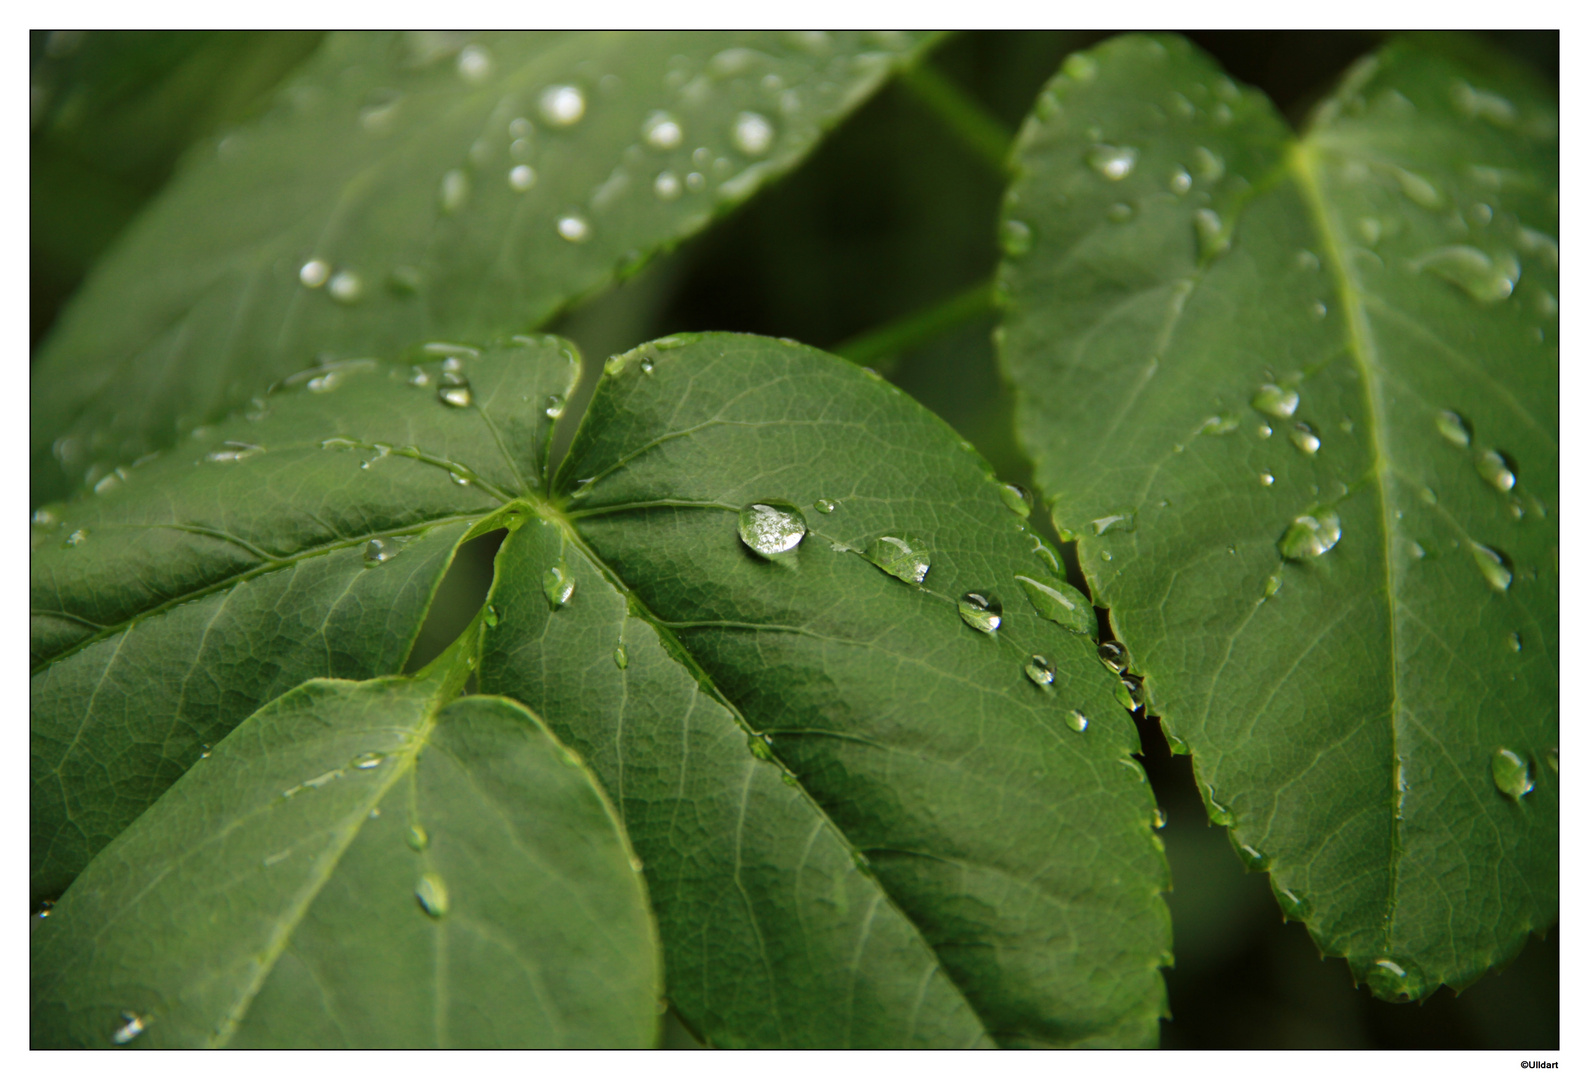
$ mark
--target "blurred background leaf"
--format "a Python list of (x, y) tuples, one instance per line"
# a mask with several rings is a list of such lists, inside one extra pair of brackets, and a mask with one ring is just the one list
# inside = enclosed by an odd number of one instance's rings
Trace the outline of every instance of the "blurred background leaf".
[[(588, 369), (570, 412), (581, 410), (604, 358), (669, 332), (731, 330), (790, 337), (827, 349), (841, 348), (886, 324), (935, 308), (988, 281), (998, 258), (994, 230), (1006, 180), (931, 95), (896, 81), (859, 110), (799, 168), (708, 232), (562, 318), (552, 329), (580, 344)], [(1164, 1047), (1537, 1048), (1559, 1044), (1559, 930), (1529, 944), (1511, 966), (1456, 996), (1446, 987), (1420, 1006), (1387, 1005), (1352, 984), (1344, 961), (1322, 960), (1301, 924), (1284, 924), (1262, 875), (1245, 873), (1221, 829), (1208, 826), (1187, 757), (1171, 757), (1155, 721), (1138, 714), (1146, 768), (1170, 822), (1162, 833), (1177, 884), (1170, 896), (1178, 967), (1166, 974), (1174, 1019), (1163, 1026)], [(314, 42), (314, 35), (104, 35), (56, 45), (43, 33), (33, 35), (33, 341), (39, 340), (91, 261), (166, 176), (185, 145), (237, 121)], [(872, 365), (955, 427), (1010, 481), (1029, 484), (1031, 470), (1012, 438), (1011, 398), (996, 370), (990, 339), (993, 317), (972, 307), (947, 330)], [(933, 73), (992, 122), (1012, 133), (1065, 55), (1111, 35), (1094, 32), (980, 32), (953, 37), (930, 58)], [(1385, 34), (1363, 32), (1220, 31), (1187, 34), (1236, 77), (1263, 90), (1297, 124), (1350, 63), (1382, 42)], [(421, 665), (448, 643), (482, 604), (497, 536), (472, 541), (452, 570), (412, 661)], [(124, 90), (96, 90), (87, 99), (107, 129), (141, 116), (162, 134), (141, 136), (148, 150), (101, 154), (90, 124), (59, 130), (59, 116), (84, 86), (112, 86), (87, 63), (101, 51), (122, 58)], [(1507, 31), (1483, 35), (1556, 83), (1559, 69), (1558, 33)], [(79, 169), (80, 195), (46, 172), (59, 158)], [(186, 105), (133, 108), (135, 101), (159, 91)], [(690, 1045), (688, 1033), (671, 1023), (668, 1045)], [(250, 83), (241, 56), (260, 66)], [(1062, 545), (1077, 585), (1072, 545)], [(165, 89), (199, 84), (214, 79), (204, 91)]]

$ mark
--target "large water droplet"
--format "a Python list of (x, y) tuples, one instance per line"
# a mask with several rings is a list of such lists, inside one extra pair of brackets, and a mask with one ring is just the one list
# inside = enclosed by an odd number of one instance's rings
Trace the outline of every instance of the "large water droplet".
[(1513, 580), (1513, 574), (1504, 557), (1494, 549), (1475, 543), (1470, 543), (1470, 552), (1481, 573), (1491, 588), (1498, 592), (1506, 592)]
[(1087, 598), (1067, 583), (1056, 578), (1015, 575), (1039, 615), (1071, 631), (1092, 637), (1097, 633), (1096, 614)]
[(807, 532), (805, 519), (798, 509), (788, 503), (753, 503), (742, 509), (738, 517), (738, 531), (743, 542), (760, 556), (770, 557), (791, 551), (800, 544)]
[(448, 406), (458, 408), (468, 407), (473, 404), (472, 392), (467, 378), (453, 371), (444, 371), (441, 375), (437, 390), (437, 397), (440, 402)]
[(1306, 455), (1311, 456), (1317, 453), (1321, 446), (1321, 440), (1314, 430), (1307, 423), (1298, 421), (1294, 426), (1290, 434), (1290, 438), (1294, 445)]
[(923, 582), (930, 568), (930, 554), (924, 541), (916, 537), (881, 536), (871, 542), (863, 554), (866, 559), (886, 572), (904, 581), (917, 584)]
[(331, 273), (330, 263), (320, 259), (311, 259), (301, 266), (298, 275), (301, 283), (307, 288), (318, 288), (326, 283)]
[(450, 909), (450, 900), (446, 883), (440, 875), (434, 872), (425, 872), (420, 878), (415, 887), (415, 895), (424, 912), (436, 920), (445, 917)]
[(1086, 157), (1087, 163), (1095, 172), (1107, 179), (1114, 181), (1122, 180), (1131, 174), (1137, 161), (1138, 151), (1134, 148), (1100, 144), (1093, 147)]
[(987, 594), (967, 591), (959, 600), (957, 604), (959, 615), (965, 623), (977, 630), (991, 634), (999, 628), (1002, 622), (1002, 607), (997, 599)]
[(1145, 700), (1143, 685), (1143, 680), (1137, 676), (1129, 673), (1125, 673), (1120, 676), (1120, 682), (1115, 691), (1116, 699), (1129, 711), (1134, 712), (1143, 707)]
[(1499, 491), (1504, 493), (1511, 491), (1516, 482), (1516, 476), (1506, 459), (1497, 451), (1490, 449), (1482, 452), (1475, 459), (1475, 467), (1480, 476)]
[(563, 565), (557, 565), (549, 568), (544, 574), (542, 580), (543, 592), (552, 609), (556, 610), (567, 603), (574, 593), (576, 582)]
[(1091, 522), (1094, 536), (1102, 536), (1111, 532), (1133, 532), (1135, 525), (1134, 513), (1127, 511), (1122, 511), (1105, 515)]
[(1332, 549), (1340, 539), (1341, 531), (1339, 518), (1334, 512), (1321, 512), (1316, 515), (1303, 515), (1296, 517), (1279, 542), (1279, 550), (1286, 559), (1296, 560), (1318, 557)]
[(748, 111), (739, 113), (734, 122), (732, 130), (732, 142), (739, 151), (749, 156), (761, 156), (769, 150), (774, 138), (774, 130), (770, 120), (758, 113)]
[(1295, 413), (1300, 401), (1299, 393), (1295, 389), (1283, 388), (1274, 384), (1261, 385), (1251, 401), (1252, 406), (1259, 411), (1279, 419), (1288, 419)]
[(1033, 507), (1033, 496), (1028, 490), (1020, 485), (1011, 483), (1002, 483), (999, 487), (1001, 497), (1007, 506), (1023, 518), (1029, 517)]
[(1065, 715), (1065, 721), (1072, 730), (1079, 733), (1085, 731), (1090, 723), (1088, 719), (1081, 711), (1072, 709)]
[(399, 550), (399, 544), (395, 539), (378, 537), (368, 541), (364, 548), (364, 565), (368, 568), (373, 568), (395, 557)]
[(462, 170), (454, 169), (448, 171), (443, 175), (438, 194), (440, 206), (444, 213), (453, 214), (462, 209), (469, 198), (470, 186), (467, 175)]
[(1523, 758), (1508, 748), (1500, 748), (1495, 751), (1491, 759), (1491, 774), (1496, 788), (1513, 800), (1519, 800), (1533, 789), (1534, 785), (1528, 764)]
[(1412, 264), (1415, 269), (1430, 271), (1464, 290), (1469, 296), (1483, 304), (1493, 304), (1510, 296), (1520, 275), (1520, 267), (1515, 257), (1504, 255), (1494, 258), (1477, 248), (1467, 245), (1455, 245), (1438, 249), (1423, 256)]
[(135, 1039), (146, 1030), (146, 1020), (134, 1012), (123, 1010), (121, 1014), (123, 1023), (111, 1036), (113, 1042), (118, 1045), (126, 1045)]
[(1435, 422), (1438, 431), (1448, 442), (1460, 447), (1468, 447), (1471, 440), (1471, 431), (1465, 420), (1454, 411), (1444, 410), (1436, 414)]
[(539, 97), (539, 112), (544, 121), (553, 127), (566, 128), (576, 123), (584, 116), (586, 100), (582, 90), (574, 85), (559, 84), (547, 87)]
[(1040, 687), (1048, 687), (1055, 681), (1056, 671), (1054, 664), (1045, 657), (1039, 654), (1032, 654), (1025, 663), (1023, 669), (1027, 677), (1036, 685)]
[(674, 149), (682, 144), (684, 137), (682, 126), (673, 115), (665, 111), (657, 111), (650, 114), (643, 123), (641, 130), (644, 141), (653, 148), (664, 151)]
[(1130, 664), (1129, 652), (1123, 644), (1117, 641), (1106, 640), (1099, 643), (1097, 651), (1100, 659), (1105, 665), (1118, 674), (1126, 671)]
[(556, 230), (559, 236), (572, 243), (583, 243), (589, 238), (591, 229), (589, 223), (582, 217), (576, 214), (568, 214), (559, 218), (556, 223)]

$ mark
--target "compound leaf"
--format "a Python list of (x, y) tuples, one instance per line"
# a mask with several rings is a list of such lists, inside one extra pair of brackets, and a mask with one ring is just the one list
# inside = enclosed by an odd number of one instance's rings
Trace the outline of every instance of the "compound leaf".
[(195, 156), (95, 271), (37, 357), (32, 405), (34, 503), (60, 496), (243, 405), (274, 381), (315, 360), (386, 354), (428, 336), (485, 340), (539, 326), (568, 303), (688, 236), (800, 160), (826, 131), (920, 49), (922, 35), (686, 33), (438, 35), (334, 34), (280, 92), (274, 110)]
[[(104, 491), (61, 509), (35, 564), (35, 591), (50, 604), (36, 631), (34, 828), (47, 837), (75, 837), (79, 854), (46, 859), (53, 880), (65, 879), (169, 784), (148, 762), (175, 775), (201, 756), (194, 729), (226, 730), (256, 683), (198, 709), (185, 706), (183, 686), (228, 682), (223, 662), (322, 673), (296, 653), (348, 652), (363, 669), (391, 672), (424, 607), (387, 611), (368, 579), (416, 577), (428, 591), (460, 536), (507, 526), (481, 634), (480, 688), (522, 701), (590, 762), (623, 818), (643, 863), (667, 956), (669, 1002), (703, 1040), (722, 1046), (1145, 1044), (1155, 1039), (1167, 953), (1166, 874), (1132, 728), (1091, 640), (1040, 615), (1016, 578), (1048, 579), (1057, 566), (982, 462), (944, 425), (896, 390), (840, 360), (795, 344), (731, 334), (669, 339), (610, 363), (556, 485), (547, 485), (541, 457), (572, 354), (540, 340), (405, 367), (363, 363), (321, 370), (267, 398), (261, 419), (236, 418)], [(356, 560), (324, 593), (220, 616), (208, 637), (155, 636), (191, 602), (334, 555)], [(390, 559), (361, 558), (370, 539), (452, 527), (423, 565), (413, 544)], [(320, 630), (335, 610), (371, 606), (387, 621), (368, 641)], [(108, 696), (126, 702), (98, 721), (105, 735), (78, 738)], [(53, 690), (54, 671), (97, 649), (95, 660)], [(309, 633), (277, 640), (284, 610)]]
[(1558, 479), (1557, 421), (1556, 108), (1548, 93), (1496, 62), (1479, 68), (1398, 42), (1357, 65), (1298, 138), (1260, 94), (1239, 87), (1183, 40), (1130, 37), (1069, 60), (1022, 132), (1007, 208), (1003, 361), (1020, 390), (1019, 424), (1059, 529), (1078, 537), (1082, 565), (1176, 746), (1190, 747), (1207, 806), (1251, 867), (1267, 869), (1280, 904), (1384, 997), (1403, 1000), (1470, 983), (1554, 920), (1557, 907)]
[(657, 1038), (662, 965), (645, 890), (615, 813), (591, 774), (520, 705), (500, 698), (466, 697), (445, 705), (446, 679), (313, 680), (275, 700), (243, 722), (99, 855), (32, 935), (33, 1046), (238, 1047), (651, 1046)]

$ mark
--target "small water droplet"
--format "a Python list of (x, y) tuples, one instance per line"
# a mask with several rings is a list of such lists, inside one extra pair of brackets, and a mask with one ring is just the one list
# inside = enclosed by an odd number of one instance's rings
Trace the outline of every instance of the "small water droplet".
[(1333, 548), (1340, 539), (1341, 529), (1338, 516), (1332, 512), (1320, 512), (1316, 515), (1301, 515), (1294, 519), (1279, 542), (1279, 550), (1285, 558), (1293, 560), (1319, 557)]
[(447, 214), (454, 214), (463, 208), (469, 198), (470, 188), (468, 177), (461, 169), (451, 169), (443, 175), (439, 189), (439, 200), (442, 211)]
[(212, 750), (210, 744), (203, 744), (201, 747), (200, 759), (206, 759), (211, 756)]
[(1033, 508), (1033, 496), (1027, 489), (1020, 485), (1012, 483), (1001, 483), (999, 487), (1000, 494), (1005, 504), (1022, 518), (1028, 518)]
[(746, 111), (739, 113), (734, 122), (732, 130), (732, 142), (739, 151), (749, 156), (761, 156), (771, 148), (775, 133), (771, 122), (765, 117), (758, 113)]
[(1492, 449), (1483, 451), (1475, 459), (1475, 467), (1480, 476), (1499, 491), (1504, 493), (1511, 491), (1516, 482), (1515, 474), (1504, 457), (1498, 452)]
[(362, 754), (355, 758), (351, 763), (354, 768), (360, 770), (367, 770), (379, 767), (385, 761), (385, 755), (379, 752), (371, 751)]
[(1087, 163), (1095, 172), (1109, 180), (1118, 181), (1127, 178), (1134, 169), (1138, 155), (1136, 148), (1099, 144), (1091, 149), (1087, 155)]
[(434, 872), (425, 872), (419, 879), (415, 887), (415, 895), (421, 907), (426, 914), (435, 919), (440, 919), (446, 916), (450, 908), (450, 900), (446, 883), (440, 875)]
[(930, 569), (930, 553), (924, 541), (916, 537), (881, 536), (875, 539), (868, 545), (863, 554), (866, 559), (886, 572), (903, 581), (918, 584), (923, 582)]
[(508, 177), (510, 186), (516, 191), (521, 192), (527, 191), (533, 187), (537, 180), (537, 173), (530, 165), (520, 164), (513, 167), (509, 172)]
[(654, 179), (653, 190), (656, 196), (665, 201), (670, 201), (677, 198), (682, 192), (683, 188), (678, 176), (670, 170), (664, 170)]
[(1276, 480), (1272, 473), (1266, 471), (1259, 474), (1259, 481), (1264, 486), (1272, 486)]
[(1231, 238), (1224, 230), (1224, 225), (1218, 213), (1207, 207), (1196, 210), (1193, 216), (1193, 225), (1200, 257), (1206, 259), (1216, 258), (1228, 251), (1231, 245)]
[(1122, 643), (1112, 640), (1106, 640), (1099, 643), (1097, 651), (1100, 659), (1108, 668), (1118, 674), (1126, 671), (1130, 664), (1129, 652)]
[(339, 271), (331, 277), (327, 290), (332, 299), (343, 304), (350, 305), (359, 301), (363, 294), (363, 282), (357, 273), (345, 269)]
[(586, 107), (585, 95), (581, 89), (572, 85), (558, 84), (547, 87), (539, 97), (539, 112), (543, 120), (553, 127), (564, 128), (574, 125), (583, 117)]
[(1316, 432), (1307, 423), (1298, 421), (1290, 433), (1290, 438), (1293, 444), (1306, 455), (1311, 456), (1317, 453), (1321, 446), (1321, 441)]
[(996, 598), (990, 595), (976, 592), (967, 592), (959, 600), (957, 604), (959, 615), (966, 624), (979, 631), (991, 634), (999, 628), (1002, 622), (1002, 607)]
[(627, 668), (628, 664), (628, 653), (625, 645), (621, 641), (615, 649), (613, 655), (613, 659), (616, 666), (621, 670)]
[(398, 554), (399, 548), (398, 542), (391, 538), (382, 538), (378, 537), (368, 541), (364, 548), (364, 565), (368, 568), (373, 568), (393, 558)]
[(591, 231), (589, 223), (582, 217), (576, 214), (568, 214), (559, 218), (556, 224), (556, 230), (559, 236), (572, 243), (582, 243), (588, 239)]
[(751, 550), (764, 557), (770, 557), (791, 551), (800, 544), (808, 531), (805, 519), (798, 509), (786, 503), (752, 503), (741, 509), (738, 518), (738, 530), (740, 538)]
[(641, 131), (644, 141), (654, 149), (666, 151), (674, 149), (682, 144), (684, 137), (682, 126), (673, 115), (665, 111), (657, 111), (650, 114), (642, 124)]
[(477, 85), (489, 77), (493, 67), (493, 60), (489, 51), (483, 46), (476, 44), (466, 46), (460, 51), (457, 62), (457, 72), (465, 81)]
[(1511, 750), (1506, 748), (1498, 748), (1491, 757), (1491, 775), (1497, 789), (1513, 800), (1518, 800), (1534, 789), (1534, 784), (1527, 761)]
[(1497, 592), (1506, 592), (1513, 580), (1513, 574), (1503, 555), (1491, 548), (1475, 543), (1470, 543), (1470, 551), (1475, 562), (1488, 584)]
[(1437, 187), (1428, 179), (1414, 172), (1398, 168), (1395, 174), (1404, 195), (1413, 202), (1426, 209), (1438, 211), (1444, 204), (1444, 197)]
[(649, 356), (645, 356), (640, 359), (639, 368), (643, 374), (649, 375), (654, 371), (655, 361)]
[(1215, 798), (1211, 785), (1205, 786), (1209, 820), (1214, 824), (1223, 827), (1232, 827), (1235, 823), (1235, 817), (1232, 811), (1218, 802)]
[(1176, 194), (1186, 194), (1192, 186), (1192, 178), (1184, 168), (1179, 168), (1171, 175), (1168, 185), (1171, 191)]
[(1056, 671), (1054, 664), (1045, 657), (1039, 654), (1032, 654), (1025, 663), (1023, 669), (1027, 677), (1036, 685), (1040, 687), (1048, 687), (1055, 681)]
[(206, 460), (218, 463), (233, 463), (246, 460), (265, 452), (264, 448), (258, 445), (229, 440), (223, 443), (222, 448), (204, 455)]
[(1211, 183), (1220, 180), (1225, 175), (1225, 164), (1221, 156), (1207, 148), (1199, 145), (1193, 152), (1193, 166), (1199, 177)]
[(1111, 532), (1133, 532), (1135, 525), (1134, 513), (1127, 511), (1121, 511), (1116, 513), (1105, 515), (1091, 522), (1094, 535), (1101, 536)]
[(405, 841), (410, 848), (417, 852), (422, 852), (428, 849), (430, 840), (427, 830), (421, 825), (416, 823), (410, 826), (405, 837)]
[(824, 498), (819, 498), (814, 505), (816, 510), (821, 513), (826, 514), (830, 514), (834, 512), (838, 505), (831, 500)]
[(298, 276), (302, 285), (309, 288), (318, 288), (326, 283), (330, 276), (331, 268), (328, 262), (317, 258), (307, 261), (300, 267)]
[(1508, 643), (1511, 651), (1517, 652), (1521, 652), (1523, 647), (1522, 640), (1519, 633), (1513, 631), (1508, 638)]
[(766, 761), (775, 760), (770, 736), (752, 734), (747, 737), (747, 745), (750, 751), (756, 758)]
[(125, 1045), (131, 1042), (146, 1030), (146, 1019), (133, 1012), (124, 1010), (120, 1013), (124, 1023), (111, 1036), (113, 1042), (118, 1045)]
[(558, 419), (563, 415), (565, 407), (565, 400), (561, 395), (553, 394), (548, 397), (543, 413), (550, 419)]
[(463, 408), (473, 405), (472, 392), (468, 380), (455, 372), (443, 372), (437, 386), (437, 399), (445, 405), (456, 408)]
[(1007, 219), (1001, 222), (999, 230), (999, 242), (1004, 254), (1013, 258), (1023, 256), (1030, 251), (1032, 243), (1032, 231), (1025, 222), (1014, 219)]
[(1129, 673), (1125, 673), (1120, 676), (1120, 682), (1115, 691), (1116, 699), (1129, 711), (1134, 712), (1144, 707), (1145, 699), (1143, 685), (1143, 680), (1137, 676)]
[(1096, 615), (1089, 601), (1079, 590), (1059, 579), (1017, 575), (1015, 579), (1020, 583), (1028, 598), (1039, 615), (1073, 632), (1091, 637), (1097, 633)]
[(1471, 440), (1471, 432), (1465, 420), (1454, 411), (1445, 410), (1437, 413), (1435, 419), (1437, 430), (1448, 442), (1460, 447), (1468, 447)]
[(1074, 731), (1078, 733), (1084, 732), (1087, 728), (1089, 724), (1089, 720), (1081, 711), (1073, 709), (1066, 714), (1065, 720), (1068, 726)]
[(1479, 249), (1468, 245), (1455, 245), (1437, 249), (1412, 262), (1413, 269), (1420, 271), (1427, 270), (1459, 287), (1480, 304), (1493, 304), (1510, 296), (1522, 271), (1517, 260), (1508, 254), (1494, 257)]
[(1300, 402), (1300, 395), (1295, 389), (1283, 388), (1275, 384), (1268, 383), (1260, 386), (1251, 401), (1252, 407), (1278, 419), (1288, 419), (1294, 414)]

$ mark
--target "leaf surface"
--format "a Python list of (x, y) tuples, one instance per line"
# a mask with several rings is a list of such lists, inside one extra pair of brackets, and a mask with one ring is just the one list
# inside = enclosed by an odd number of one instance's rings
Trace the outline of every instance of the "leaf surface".
[[(463, 358), (473, 402), (447, 407), (405, 367), (345, 367), (332, 390), (288, 389), (267, 399), (268, 415), (218, 426), (206, 448), (249, 436), (264, 450), (231, 462), (194, 461), (187, 444), (106, 493), (66, 507), (50, 540), (87, 528), (77, 546), (42, 546), (34, 580), (60, 612), (94, 611), (104, 581), (186, 581), (218, 595), (246, 560), (229, 547), (153, 549), (95, 540), (142, 535), (132, 524), (188, 522), (281, 557), (335, 546), (323, 537), (454, 525), (457, 535), (508, 526), (484, 623), (480, 688), (520, 700), (590, 762), (623, 817), (645, 869), (668, 958), (668, 1000), (702, 1039), (721, 1046), (1136, 1045), (1153, 1042), (1164, 994), (1156, 967), (1167, 960), (1166, 873), (1132, 727), (1090, 640), (1038, 615), (1015, 578), (1052, 575), (1055, 564), (982, 462), (948, 428), (896, 390), (836, 358), (793, 344), (731, 334), (671, 339), (610, 362), (556, 487), (542, 479), (551, 387), (568, 378), (569, 354), (539, 340)], [(43, 694), (54, 669), (110, 642), (110, 630), (45, 660), (35, 677), (35, 767), (34, 827), (69, 836), (162, 785), (75, 731), (106, 679), (86, 667), (69, 693)], [(141, 703), (105, 724), (126, 745), (160, 745), (180, 688), (158, 672), (192, 662), (192, 642), (160, 645), (161, 663), (128, 664), (114, 686)], [(807, 523), (797, 546), (764, 560), (741, 540), (741, 509), (766, 499)], [(216, 634), (217, 649), (274, 655), (275, 607)], [(863, 553), (880, 536), (898, 538), (929, 563), (920, 583), (885, 572)], [(165, 607), (168, 591), (127, 597), (118, 617), (155, 630), (184, 606)], [(1003, 604), (997, 634), (975, 630), (958, 612), (961, 595), (976, 590)], [(397, 670), (372, 641), (335, 636), (364, 666)], [(408, 551), (350, 575), (352, 587), (419, 562)], [(411, 636), (419, 611), (394, 613), (387, 637)], [(64, 633), (55, 615), (41, 623), (35, 641)]]
[(316, 680), (292, 690), (243, 722), (97, 858), (33, 934), (33, 1046), (244, 1047), (651, 1046), (657, 1037), (661, 960), (643, 886), (615, 813), (586, 769), (521, 706), (501, 698), (466, 697), (445, 706), (442, 679)]
[(918, 50), (922, 35), (691, 33), (492, 34), (488, 36), (335, 34), (283, 89), (271, 113), (217, 143), (206, 159), (196, 156), (97, 269), (38, 356), (32, 408), (34, 502), (55, 498), (242, 406), (272, 382), (318, 359), (387, 354), (427, 336), (482, 340), (539, 326), (564, 306), (696, 231), (801, 159), (821, 135)]
[[(1007, 207), (1003, 363), (1020, 389), (1019, 423), (1059, 529), (1079, 537), (1081, 563), (1175, 745), (1190, 749), (1209, 810), (1251, 867), (1267, 869), (1281, 906), (1385, 998), (1423, 998), (1444, 983), (1460, 988), (1513, 955), (1557, 914), (1557, 517), (1556, 109), (1548, 94), (1497, 64), (1481, 69), (1397, 43), (1358, 65), (1298, 138), (1260, 94), (1240, 88), (1183, 40), (1128, 37), (1068, 61), (1023, 131)], [(1532, 791), (1505, 791), (1506, 752), (1526, 763)]]

